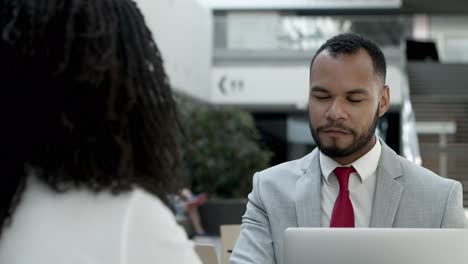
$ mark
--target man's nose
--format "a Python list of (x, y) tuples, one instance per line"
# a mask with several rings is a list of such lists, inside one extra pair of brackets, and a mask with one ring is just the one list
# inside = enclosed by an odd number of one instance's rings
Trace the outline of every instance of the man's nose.
[(326, 116), (328, 119), (336, 121), (336, 120), (345, 119), (346, 115), (345, 107), (342, 101), (341, 103), (340, 100), (334, 100), (328, 109), (326, 113)]

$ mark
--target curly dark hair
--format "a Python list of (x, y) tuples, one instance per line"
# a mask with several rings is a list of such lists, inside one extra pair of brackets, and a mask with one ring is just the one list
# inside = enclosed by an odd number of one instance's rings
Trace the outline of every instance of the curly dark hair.
[(385, 57), (382, 51), (378, 46), (378, 45), (369, 39), (354, 33), (344, 33), (333, 37), (328, 40), (317, 50), (310, 63), (311, 68), (318, 54), (325, 50), (329, 52), (331, 56), (335, 56), (345, 54), (347, 55), (354, 54), (360, 50), (360, 49), (364, 49), (369, 55), (373, 63), (375, 74), (378, 78), (379, 77), (384, 83), (386, 78), (386, 62)]
[(161, 55), (145, 22), (135, 3), (130, 0), (2, 0), (0, 4), (0, 68), (2, 116), (3, 142), (0, 147), (7, 153), (7, 158), (2, 160), (2, 175), (0, 179), (0, 230), (9, 223), (24, 190), (27, 177), (31, 171), (55, 191), (62, 192), (74, 188), (87, 188), (96, 192), (107, 190), (117, 194), (139, 186), (165, 200), (166, 194), (173, 192), (179, 183), (174, 172), (179, 160), (178, 136), (180, 132), (174, 101), (167, 76), (164, 71)]

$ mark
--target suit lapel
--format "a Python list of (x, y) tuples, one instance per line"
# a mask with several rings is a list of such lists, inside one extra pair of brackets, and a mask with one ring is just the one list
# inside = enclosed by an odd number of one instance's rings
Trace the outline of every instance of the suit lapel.
[(370, 227), (385, 227), (389, 228), (393, 226), (394, 219), (397, 211), (404, 188), (396, 179), (402, 176), (402, 172), (397, 154), (391, 150), (381, 139), (382, 149), (381, 156), (376, 174), (377, 178), (370, 223)]
[(316, 149), (310, 154), (311, 158), (302, 159), (304, 160), (300, 164), (302, 176), (296, 181), (296, 194), (295, 201), (298, 225), (300, 227), (320, 227), (321, 199), (321, 171), (319, 163), (319, 159), (318, 150)]

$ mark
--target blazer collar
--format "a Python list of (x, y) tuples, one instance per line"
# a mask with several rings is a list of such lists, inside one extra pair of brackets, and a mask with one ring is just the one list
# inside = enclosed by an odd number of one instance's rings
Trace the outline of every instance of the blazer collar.
[[(370, 222), (370, 227), (392, 227), (393, 223), (400, 201), (404, 187), (396, 180), (403, 175), (398, 155), (379, 138), (382, 148), (379, 164), (376, 173), (377, 180)], [(312, 153), (302, 158), (299, 162), (299, 167), (301, 175), (296, 182), (295, 204), (296, 208), (298, 227), (321, 227), (321, 174), (319, 152), (317, 148)]]
[(393, 226), (394, 219), (397, 211), (404, 188), (402, 184), (397, 179), (403, 176), (403, 172), (401, 167), (401, 163), (397, 154), (381, 140), (379, 139), (382, 145), (382, 151), (376, 173), (377, 178), (370, 223), (370, 227), (385, 227), (389, 228)]
[(301, 176), (299, 178), (296, 183), (295, 201), (298, 225), (300, 227), (320, 227), (321, 205), (321, 173), (318, 148), (316, 148), (313, 152), (301, 159), (299, 164)]

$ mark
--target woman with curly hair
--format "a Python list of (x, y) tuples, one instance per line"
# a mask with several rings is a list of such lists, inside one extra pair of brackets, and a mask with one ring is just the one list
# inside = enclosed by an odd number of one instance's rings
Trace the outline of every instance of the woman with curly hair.
[(200, 263), (191, 244), (164, 203), (167, 193), (176, 193), (178, 180), (173, 175), (179, 159), (177, 140), (179, 129), (174, 102), (168, 80), (163, 68), (161, 55), (135, 3), (130, 0), (1, 0), (0, 5), (0, 61), (2, 142), (0, 147), (6, 154), (1, 160), (2, 174), (0, 178), (0, 263)]

